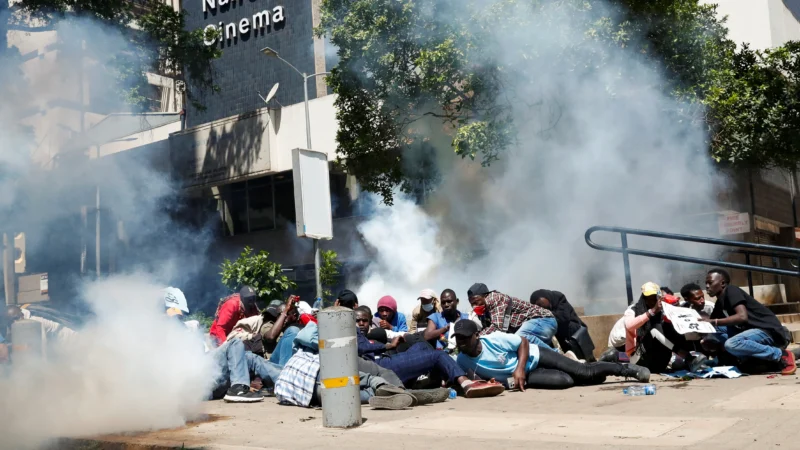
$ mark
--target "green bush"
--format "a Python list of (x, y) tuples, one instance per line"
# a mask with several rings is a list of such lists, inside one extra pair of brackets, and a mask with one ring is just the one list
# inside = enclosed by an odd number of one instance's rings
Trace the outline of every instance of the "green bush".
[(281, 298), (287, 290), (296, 288), (296, 284), (283, 274), (281, 264), (269, 260), (269, 253), (263, 250), (255, 255), (250, 247), (245, 247), (239, 257), (233, 262), (227, 259), (221, 264), (222, 283), (233, 292), (245, 285), (251, 286), (260, 298), (267, 300)]

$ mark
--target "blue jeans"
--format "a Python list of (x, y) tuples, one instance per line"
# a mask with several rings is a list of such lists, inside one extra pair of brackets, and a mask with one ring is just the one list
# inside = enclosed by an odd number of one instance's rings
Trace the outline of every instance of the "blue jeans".
[(253, 372), (265, 382), (265, 385), (269, 385), (268, 381), (271, 381), (273, 385), (277, 380), (282, 369), (280, 366), (250, 352), (246, 352), (245, 355), (248, 369)]
[(557, 330), (557, 322), (555, 318), (538, 318), (528, 320), (522, 324), (515, 334), (528, 340), (531, 345), (535, 345), (555, 351), (552, 345), (552, 340)]
[(296, 326), (289, 326), (283, 333), (282, 337), (278, 341), (275, 349), (270, 358), (270, 362), (282, 367), (286, 365), (289, 360), (294, 354), (293, 347), (294, 340), (300, 330), (300, 328)]
[(782, 350), (774, 346), (774, 341), (771, 335), (763, 330), (754, 328), (742, 332), (728, 339), (724, 343), (724, 347), (727, 352), (738, 358), (753, 358), (775, 362), (779, 361), (782, 355)]
[(243, 384), (249, 386), (250, 380), (244, 345), (239, 339), (231, 339), (212, 351), (210, 356), (213, 358), (216, 366), (220, 372), (218, 377), (215, 381), (215, 389), (225, 384), (229, 379), (231, 385)]

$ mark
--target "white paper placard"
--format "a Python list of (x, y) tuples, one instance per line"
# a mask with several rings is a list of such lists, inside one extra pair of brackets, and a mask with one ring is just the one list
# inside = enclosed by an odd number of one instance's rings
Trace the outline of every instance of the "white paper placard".
[(711, 323), (699, 321), (700, 317), (699, 313), (693, 309), (673, 306), (667, 303), (662, 303), (664, 313), (671, 322), (675, 329), (680, 334), (684, 334), (692, 332), (699, 333), (716, 333), (716, 330)]

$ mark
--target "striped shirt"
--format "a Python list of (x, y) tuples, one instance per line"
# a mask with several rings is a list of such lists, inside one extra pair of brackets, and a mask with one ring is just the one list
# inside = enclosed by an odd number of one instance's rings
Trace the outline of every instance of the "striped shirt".
[(314, 392), (320, 367), (319, 356), (318, 354), (298, 350), (289, 360), (282, 370), (276, 382), (274, 391), (279, 403), (307, 407), (310, 405)]
[[(484, 313), (489, 315), (490, 323), (481, 330), (480, 335), (483, 336), (498, 331), (502, 331), (513, 333), (525, 322), (531, 319), (540, 318), (554, 318), (552, 312), (536, 305), (498, 292), (494, 291), (488, 294), (485, 299), (486, 307)], [(503, 330), (503, 325), (505, 314), (509, 299), (511, 300), (511, 313), (509, 326), (508, 330)]]

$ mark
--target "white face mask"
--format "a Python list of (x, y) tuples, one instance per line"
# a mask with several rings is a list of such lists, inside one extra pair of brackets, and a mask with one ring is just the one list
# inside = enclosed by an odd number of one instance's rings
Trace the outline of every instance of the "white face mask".
[(434, 305), (432, 303), (430, 304), (425, 304), (421, 305), (422, 310), (426, 312), (429, 312), (433, 310), (434, 309)]

